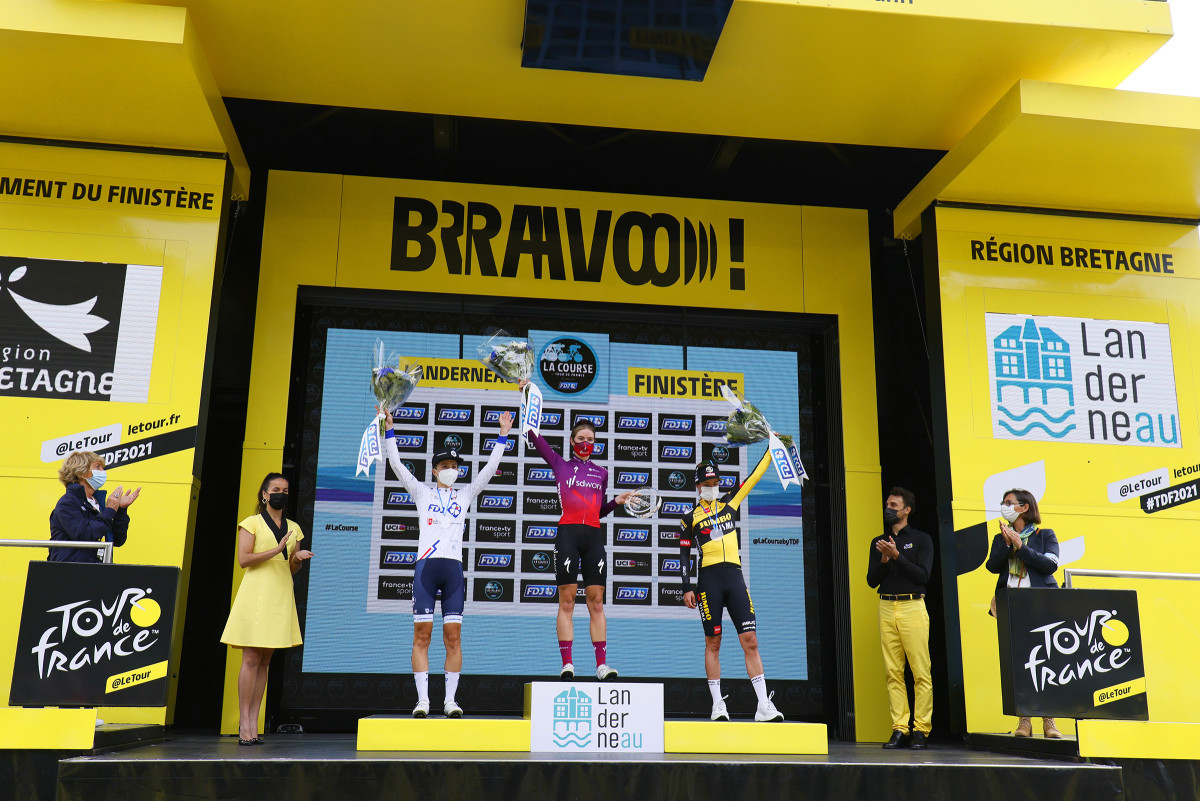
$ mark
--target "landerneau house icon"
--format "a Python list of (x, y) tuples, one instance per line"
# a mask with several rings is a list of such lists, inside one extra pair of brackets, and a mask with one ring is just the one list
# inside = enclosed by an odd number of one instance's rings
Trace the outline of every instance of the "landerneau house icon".
[(573, 747), (582, 749), (590, 745), (592, 726), (592, 701), (591, 697), (573, 686), (555, 696), (553, 707), (553, 737), (555, 745), (560, 748)]
[[(1030, 317), (1021, 325), (1010, 326), (993, 339), (996, 410), (999, 416), (998, 424), (1015, 437), (1026, 437), (1034, 428), (1040, 428), (1056, 439), (1063, 437), (1076, 427), (1074, 423), (1062, 425), (1075, 414), (1070, 349), (1069, 343), (1048, 327), (1038, 327)], [(1006, 388), (1020, 389), (1020, 404), (1015, 403), (1012, 392), (1006, 405), (1004, 394)], [(1065, 398), (1066, 403), (1054, 402), (1053, 397)], [(1053, 390), (1061, 390), (1052, 397)]]

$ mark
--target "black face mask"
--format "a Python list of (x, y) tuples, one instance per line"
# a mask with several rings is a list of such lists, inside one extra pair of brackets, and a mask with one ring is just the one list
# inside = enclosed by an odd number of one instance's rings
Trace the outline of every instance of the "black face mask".
[(282, 510), (287, 506), (288, 500), (288, 493), (280, 492), (275, 493), (270, 493), (268, 502), (271, 508), (278, 510)]
[(885, 507), (883, 511), (884, 522), (889, 525), (893, 525), (899, 521), (900, 517), (897, 511), (889, 507)]

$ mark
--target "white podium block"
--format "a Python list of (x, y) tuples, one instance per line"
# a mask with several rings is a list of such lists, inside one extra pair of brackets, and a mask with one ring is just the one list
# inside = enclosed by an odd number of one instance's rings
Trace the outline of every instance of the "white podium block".
[(531, 722), (531, 751), (557, 753), (664, 753), (664, 718), (663, 685), (658, 683), (535, 682), (526, 685), (526, 710)]

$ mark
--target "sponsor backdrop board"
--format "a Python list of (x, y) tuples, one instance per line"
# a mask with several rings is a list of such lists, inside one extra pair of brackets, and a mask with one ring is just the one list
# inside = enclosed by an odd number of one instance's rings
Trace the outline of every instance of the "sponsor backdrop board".
[[(956, 568), (958, 610), (946, 625), (961, 632), (964, 713), (968, 732), (1011, 732), (1014, 709), (1047, 708), (1003, 703), (997, 622), (986, 613), (998, 578), (983, 566), (999, 522), (999, 507), (1007, 489), (1028, 488), (1038, 498), (1043, 527), (1053, 529), (1060, 544), (1058, 582), (1063, 582), (1063, 568), (1164, 573), (1196, 572), (1188, 562), (1200, 517), (1200, 427), (1194, 354), (1200, 353), (1200, 329), (1193, 310), (1200, 307), (1200, 252), (1196, 227), (1169, 224), (939, 208), (936, 214), (946, 409), (944, 455), (950, 467), (941, 491), (953, 506), (953, 525), (941, 531), (943, 569)], [(1134, 718), (1148, 709), (1150, 721), (1200, 722), (1191, 697), (1175, 677), (1189, 675), (1200, 656), (1200, 642), (1178, 623), (1191, 618), (1196, 603), (1167, 580), (1137, 581), (1144, 651), (1144, 687)], [(1072, 717), (1126, 716), (1128, 703), (1090, 705)], [(1087, 656), (1069, 660), (1072, 667), (1116, 648), (1103, 636), (1089, 640)], [(1067, 604), (1066, 590), (1037, 590), (1048, 604)], [(1088, 588), (1131, 586), (1127, 580), (1088, 578)], [(1116, 603), (1106, 608), (1133, 633), (1137, 625)], [(1053, 618), (1084, 627), (1086, 609)], [(1069, 647), (1073, 638), (1064, 632), (1059, 642)], [(1064, 718), (1059, 727), (1069, 733), (1072, 722)], [(1067, 667), (1056, 663), (1056, 677)]]
[(597, 683), (534, 682), (525, 688), (530, 697), (531, 751), (557, 754), (586, 752), (599, 753), (664, 753), (664, 720), (663, 685), (656, 683)]

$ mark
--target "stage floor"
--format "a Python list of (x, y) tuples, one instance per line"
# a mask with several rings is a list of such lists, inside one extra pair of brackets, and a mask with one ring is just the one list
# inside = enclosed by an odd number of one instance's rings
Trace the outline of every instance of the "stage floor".
[(358, 752), (352, 734), (274, 734), (264, 746), (244, 747), (231, 737), (179, 736), (166, 742), (113, 753), (69, 759), (59, 762), (58, 801), (221, 798), (226, 799), (354, 799), (396, 798), (426, 801), (531, 801), (577, 799), (584, 801), (694, 801), (832, 799), (875, 799), (879, 801), (1010, 798), (1097, 801), (1123, 798), (1121, 769), (1069, 761), (1002, 755), (958, 747), (887, 751), (878, 746), (830, 742), (828, 756), (722, 755), (718, 754), (604, 755), (521, 753)]

